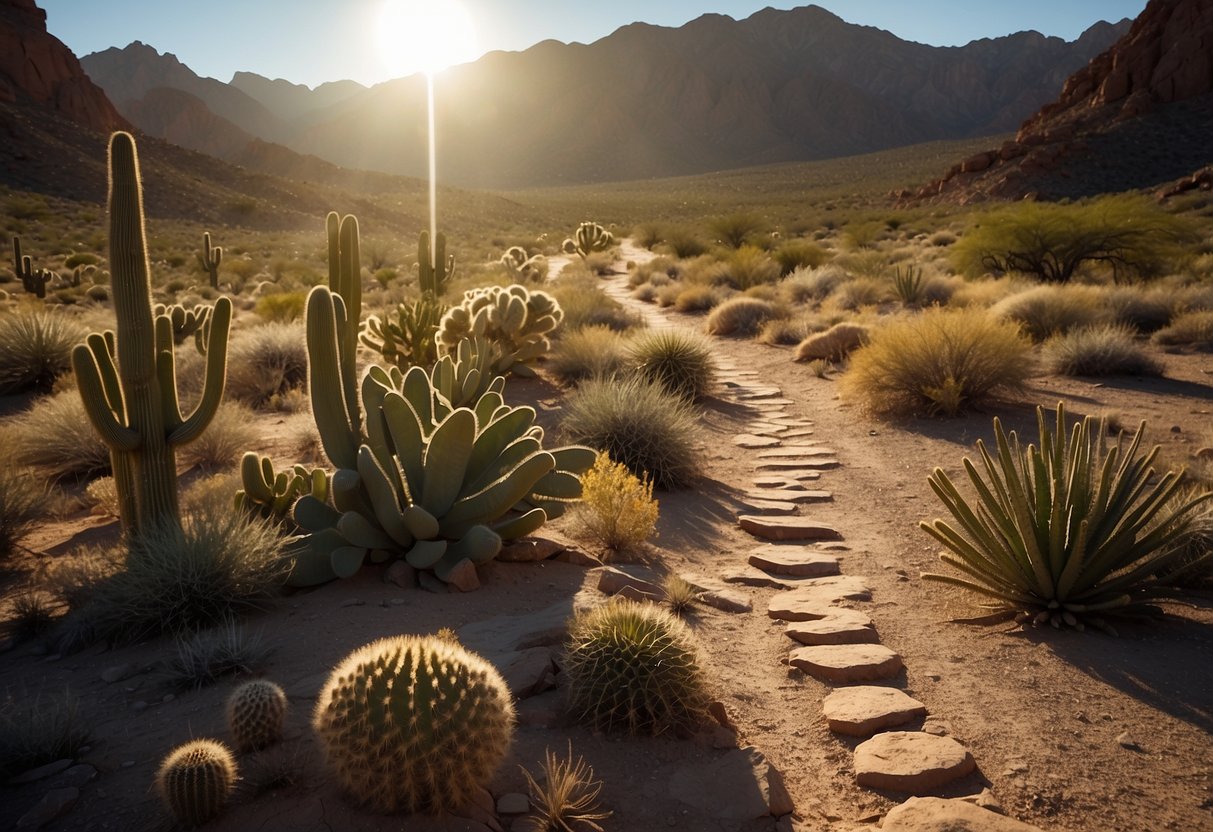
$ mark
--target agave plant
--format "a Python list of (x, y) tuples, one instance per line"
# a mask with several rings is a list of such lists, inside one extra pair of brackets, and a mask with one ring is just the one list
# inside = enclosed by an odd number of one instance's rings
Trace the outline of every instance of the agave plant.
[(965, 575), (923, 574), (922, 578), (956, 584), (995, 599), (999, 608), (1037, 623), (1083, 628), (1086, 623), (1110, 630), (1100, 614), (1131, 614), (1151, 611), (1147, 602), (1167, 592), (1167, 586), (1156, 578), (1181, 554), (1174, 545), (1194, 507), (1212, 495), (1207, 493), (1185, 502), (1172, 503), (1182, 475), (1171, 471), (1156, 479), (1152, 466), (1159, 449), (1141, 452), (1145, 422), (1126, 444), (1124, 433), (1108, 448), (1104, 423), (1088, 417), (1074, 425), (1066, 442), (1065, 411), (1059, 404), (1055, 416), (1055, 429), (1050, 430), (1044, 408), (1037, 409), (1041, 445), (1022, 447), (1014, 430), (1008, 436), (998, 419), (993, 420), (997, 448), (992, 455), (980, 440), (977, 447), (984, 475), (968, 457), (963, 463), (977, 496), (973, 502), (965, 499), (943, 470), (936, 468), (928, 482), (954, 518), (955, 524), (938, 519), (920, 526), (949, 549), (940, 558)]

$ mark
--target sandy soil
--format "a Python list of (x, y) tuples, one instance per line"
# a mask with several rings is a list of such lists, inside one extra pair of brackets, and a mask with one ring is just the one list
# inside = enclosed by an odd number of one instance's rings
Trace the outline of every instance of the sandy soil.
[[(869, 578), (875, 591), (870, 610), (883, 642), (903, 655), (908, 670), (894, 682), (928, 705), (927, 726), (961, 740), (978, 760), (977, 772), (940, 793), (972, 794), (987, 786), (1007, 813), (1050, 830), (1183, 830), (1213, 827), (1213, 604), (1207, 598), (1169, 606), (1165, 622), (1121, 627), (1120, 637), (948, 623), (976, 611), (973, 597), (918, 578), (919, 571), (937, 568), (936, 546), (916, 525), (940, 513), (925, 479), (935, 465), (955, 474), (976, 438), (989, 436), (991, 415), (1031, 435), (1035, 429), (1033, 406), (1064, 400), (1074, 413), (1115, 412), (1129, 425), (1144, 417), (1177, 460), (1193, 451), (1213, 426), (1213, 369), (1207, 356), (1166, 356), (1167, 378), (1103, 382), (1041, 377), (1023, 399), (955, 421), (876, 422), (838, 399), (835, 384), (792, 362), (790, 349), (718, 341), (724, 359), (784, 391), (790, 415), (813, 422), (816, 441), (837, 449), (842, 468), (822, 474), (820, 486), (833, 492), (834, 502), (804, 511), (841, 529), (843, 572)], [(376, 566), (353, 579), (290, 595), (273, 610), (248, 622), (274, 649), (263, 672), (286, 687), (293, 708), (287, 740), (273, 756), (285, 755), (301, 773), (296, 784), (255, 796), (259, 759), (241, 759), (245, 785), (215, 830), (473, 828), (370, 816), (349, 807), (324, 777), (307, 723), (319, 687), (331, 666), (355, 647), (384, 635), (454, 626), (476, 650), (524, 616), (562, 618), (577, 605), (599, 599), (592, 570), (548, 560), (534, 564), (493, 563), (483, 571), (484, 588), (467, 595), (437, 595), (384, 583)], [(122, 648), (51, 657), (30, 643), (0, 655), (0, 689), (25, 697), (72, 687), (95, 738), (82, 760), (98, 770), (73, 809), (46, 829), (165, 829), (170, 826), (150, 785), (159, 760), (174, 745), (193, 737), (226, 736), (221, 709), (230, 684), (185, 692), (168, 689), (155, 668), (174, 648), (170, 639)], [(858, 788), (850, 765), (854, 742), (828, 732), (819, 706), (829, 687), (784, 664), (792, 643), (764, 612), (774, 589), (746, 589), (755, 610), (737, 615), (703, 607), (691, 619), (707, 653), (713, 689), (739, 729), (738, 744), (755, 746), (783, 772), (801, 818), (796, 829), (848, 831), (872, 825), (904, 796)], [(562, 751), (569, 739), (604, 781), (603, 804), (614, 812), (608, 830), (774, 830), (775, 820), (724, 820), (707, 805), (680, 800), (679, 778), (723, 758), (708, 737), (640, 739), (605, 737), (566, 722), (557, 689), (522, 701), (516, 745), (489, 790), (495, 795), (525, 790), (519, 764), (534, 769), (546, 746)], [(642, 560), (657, 569), (719, 575), (743, 565), (756, 541), (736, 526), (734, 494), (751, 486), (754, 456), (729, 441), (757, 417), (758, 408), (723, 395), (704, 405), (702, 481), (692, 490), (661, 495), (660, 534)], [(113, 526), (95, 518), (82, 518), (42, 531), (27, 542), (45, 558), (64, 557), (73, 544), (114, 534)], [(534, 402), (549, 427), (558, 422), (561, 392), (543, 379), (510, 385), (511, 400)], [(46, 783), (0, 789), (0, 819), (16, 819), (46, 793)], [(124, 664), (135, 674), (112, 685), (101, 680), (103, 670)], [(671, 316), (677, 323), (698, 328), (703, 319)]]

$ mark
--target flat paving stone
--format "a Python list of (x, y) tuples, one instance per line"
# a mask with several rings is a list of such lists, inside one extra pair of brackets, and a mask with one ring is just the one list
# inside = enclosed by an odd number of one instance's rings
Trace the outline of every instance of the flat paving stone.
[(795, 404), (794, 400), (782, 397), (767, 398), (767, 397), (744, 397), (740, 397), (744, 401), (751, 402), (765, 409), (772, 408), (782, 408)]
[(791, 458), (767, 458), (757, 460), (756, 468), (760, 470), (801, 470), (810, 471), (830, 470), (840, 467), (840, 462), (835, 458), (824, 457), (816, 458), (799, 455)]
[(837, 540), (842, 538), (841, 533), (831, 525), (800, 516), (785, 518), (764, 517), (744, 514), (738, 517), (738, 523), (744, 530), (757, 537), (769, 540)]
[(879, 642), (879, 637), (870, 617), (861, 611), (842, 608), (837, 608), (836, 612), (819, 619), (791, 623), (785, 631), (785, 635), (803, 645), (811, 646), (850, 644), (874, 644)]
[(901, 656), (883, 644), (857, 644), (807, 646), (794, 649), (789, 656), (789, 663), (822, 681), (838, 684), (886, 680), (896, 676), (904, 667)]
[(805, 490), (805, 486), (796, 480), (783, 476), (773, 475), (756, 477), (752, 481), (756, 488), (765, 489), (772, 488), (792, 490)]
[(816, 481), (821, 479), (821, 470), (790, 469), (788, 470), (782, 470), (778, 473), (800, 481)]
[(868, 737), (879, 731), (901, 725), (927, 714), (925, 705), (897, 688), (861, 685), (838, 688), (823, 699), (823, 713), (831, 731), (851, 736)]
[(758, 489), (745, 492), (743, 496), (746, 499), (756, 499), (803, 503), (810, 503), (829, 502), (833, 500), (832, 492), (820, 490), (808, 490), (799, 485), (796, 489)]
[(800, 579), (803, 583), (796, 588), (773, 596), (768, 603), (768, 615), (772, 618), (788, 621), (809, 621), (827, 617), (839, 608), (833, 605), (843, 601), (867, 601), (871, 599), (871, 587), (861, 578), (854, 576), (835, 576), (815, 579)]
[(739, 397), (750, 399), (765, 399), (783, 396), (780, 388), (771, 386), (761, 387), (755, 386), (737, 387), (737, 393)]
[(781, 435), (787, 439), (793, 439), (806, 438), (815, 435), (815, 430), (808, 428), (799, 428), (797, 429), (788, 429)]
[(988, 810), (963, 799), (947, 799), (936, 797), (912, 797), (890, 810), (882, 822), (881, 832), (1042, 832), (1041, 828)]
[(757, 514), (765, 516), (784, 516), (795, 515), (799, 509), (798, 505), (792, 502), (758, 499), (754, 499), (743, 496), (736, 499), (742, 507), (738, 514)]
[(723, 575), (723, 582), (753, 587), (784, 589), (788, 588), (786, 581), (777, 576), (771, 575), (761, 570), (750, 567), (729, 572)]
[(861, 786), (919, 795), (930, 791), (969, 774), (976, 766), (971, 754), (964, 746), (952, 739), (919, 732), (887, 732), (878, 734), (856, 747), (854, 758), (857, 783)]
[(766, 545), (752, 550), (747, 559), (748, 563), (757, 568), (773, 574), (800, 577), (821, 577), (838, 575), (840, 571), (839, 559), (835, 556), (824, 554), (810, 547), (793, 545)]
[(804, 444), (790, 444), (777, 447), (773, 446), (759, 451), (756, 458), (761, 459), (795, 456), (815, 457), (822, 456), (836, 456), (837, 451), (831, 448)]
[(781, 445), (781, 440), (772, 436), (765, 437), (754, 434), (742, 434), (737, 436), (733, 439), (733, 443), (741, 448), (750, 449), (771, 448)]

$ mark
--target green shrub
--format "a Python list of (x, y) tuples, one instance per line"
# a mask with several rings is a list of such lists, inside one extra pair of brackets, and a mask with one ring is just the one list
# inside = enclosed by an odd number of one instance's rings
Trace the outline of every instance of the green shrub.
[(64, 759), (78, 759), (82, 748), (90, 741), (90, 734), (79, 713), (78, 699), (65, 689), (63, 696), (41, 695), (32, 698), (7, 696), (0, 704), (0, 778), (6, 779), (38, 766)]
[(840, 285), (849, 279), (845, 270), (835, 265), (828, 265), (811, 270), (798, 270), (790, 275), (780, 284), (780, 288), (787, 302), (795, 304), (806, 304), (823, 301), (827, 297)]
[(19, 540), (32, 529), (45, 513), (46, 505), (46, 488), (43, 482), (28, 471), (9, 464), (0, 465), (0, 561), (13, 553)]
[(1110, 310), (1113, 322), (1131, 327), (1138, 332), (1147, 334), (1155, 332), (1169, 324), (1174, 314), (1174, 304), (1170, 293), (1164, 290), (1146, 290), (1138, 286), (1130, 287), (1114, 287), (1104, 293), (1103, 300)]
[(695, 285), (683, 288), (680, 286), (674, 298), (672, 305), (675, 310), (682, 313), (691, 314), (708, 312), (724, 301), (724, 293), (714, 286)]
[(136, 540), (109, 553), (103, 566), (94, 568), (63, 595), (74, 608), (65, 623), (64, 647), (69, 649), (94, 642), (131, 643), (165, 633), (179, 634), (226, 623), (234, 614), (266, 607), (284, 581), (291, 565), (285, 556), (286, 542), (272, 524), (236, 512), (213, 513), (187, 518), (183, 528), (155, 528), (142, 532)]
[(684, 731), (694, 728), (705, 714), (707, 699), (706, 681), (694, 636), (685, 624), (658, 606), (630, 601), (615, 601), (578, 615), (571, 624), (564, 665), (570, 710), (576, 718), (604, 731), (624, 731), (634, 735)]
[(588, 326), (565, 333), (556, 343), (554, 350), (549, 359), (548, 366), (552, 373), (565, 384), (576, 384), (588, 378), (615, 376), (623, 369), (627, 361), (623, 337), (617, 332), (605, 326)]
[(964, 576), (924, 574), (924, 578), (958, 585), (993, 599), (994, 603), (1038, 624), (1104, 626), (1103, 615), (1138, 613), (1167, 587), (1155, 577), (1177, 561), (1181, 553), (1173, 545), (1183, 530), (1185, 519), (1210, 493), (1178, 506), (1166, 506), (1181, 484), (1179, 475), (1170, 471), (1156, 481), (1151, 467), (1159, 448), (1141, 454), (1144, 423), (1126, 445), (1123, 434), (1108, 448), (1104, 424), (1088, 417), (1068, 432), (1064, 409), (1059, 406), (1052, 420), (1043, 408), (1038, 408), (1039, 446), (1022, 447), (1015, 432), (1006, 435), (998, 419), (994, 420), (996, 448), (992, 455), (980, 440), (977, 445), (983, 475), (972, 461), (965, 459), (965, 468), (977, 496), (966, 500), (943, 470), (936, 468), (929, 483), (954, 519), (921, 523), (922, 528), (949, 550), (940, 557)]
[(710, 219), (707, 227), (720, 243), (730, 248), (739, 249), (746, 245), (754, 236), (761, 232), (765, 224), (760, 218), (749, 214), (733, 214)]
[(682, 259), (701, 256), (708, 251), (708, 245), (694, 232), (684, 227), (674, 226), (666, 229), (664, 238), (658, 247), (664, 251), (678, 258)]
[(175, 655), (169, 660), (164, 676), (170, 685), (180, 690), (197, 689), (211, 685), (224, 678), (251, 674), (258, 671), (272, 651), (265, 646), (260, 635), (248, 633), (244, 627), (233, 621), (227, 621), (216, 628), (178, 637)]
[(934, 309), (890, 322), (870, 332), (868, 344), (851, 355), (849, 370), (842, 378), (844, 396), (854, 399), (875, 413), (890, 415), (922, 412), (950, 416), (983, 404), (1000, 392), (1018, 392), (1032, 372), (1032, 349), (1014, 325), (992, 319), (983, 311)]
[(1163, 346), (1182, 346), (1213, 353), (1213, 311), (1191, 311), (1180, 314), (1173, 319), (1170, 325), (1154, 333), (1152, 339), (1154, 343)]
[(659, 505), (652, 495), (653, 483), (636, 478), (623, 464), (612, 462), (608, 454), (600, 452), (593, 467), (582, 476), (582, 500), (570, 513), (571, 522), (580, 535), (590, 538), (607, 549), (622, 551), (632, 549), (656, 534)]
[(668, 391), (690, 401), (695, 401), (705, 396), (714, 385), (716, 369), (711, 346), (697, 333), (667, 329), (642, 333), (632, 340), (628, 349), (628, 358), (636, 373), (648, 381), (660, 384)]
[(39, 399), (30, 410), (12, 420), (10, 434), (17, 463), (38, 468), (49, 480), (86, 479), (108, 473), (110, 469), (110, 456), (108, 448), (96, 433), (87, 417), (79, 394), (73, 390)]
[(987, 272), (1027, 274), (1047, 283), (1066, 283), (1072, 279), (1082, 265), (1089, 263), (1109, 268), (1117, 279), (1163, 273), (1185, 243), (1194, 239), (1193, 229), (1187, 220), (1167, 212), (1143, 197), (1116, 195), (1074, 205), (1028, 201), (992, 211), (980, 218), (951, 249), (957, 270), (976, 276)]
[(744, 291), (753, 287), (777, 282), (781, 276), (780, 266), (764, 251), (754, 246), (744, 245), (728, 255), (724, 262), (723, 281), (736, 290)]
[(829, 297), (829, 301), (837, 308), (855, 312), (864, 307), (877, 306), (891, 299), (891, 287), (888, 280), (875, 277), (856, 277), (845, 281), (838, 285)]
[(1157, 376), (1164, 372), (1161, 363), (1147, 352), (1137, 341), (1132, 330), (1123, 326), (1106, 325), (1070, 331), (1045, 343), (1044, 350), (1046, 363), (1051, 372), (1072, 376), (1140, 375)]
[(699, 468), (700, 451), (697, 445), (697, 419), (691, 404), (640, 378), (632, 377), (623, 379), (588, 381), (570, 396), (565, 407), (563, 430), (569, 441), (582, 443), (609, 454), (612, 459), (624, 465), (638, 477), (650, 479), (658, 489), (682, 488), (690, 483)]
[(71, 369), (70, 355), (74, 346), (82, 341), (86, 333), (78, 323), (59, 310), (38, 310), (0, 314), (0, 395), (29, 391), (48, 392), (52, 387), (56, 379)]
[(818, 244), (807, 240), (797, 239), (783, 242), (776, 248), (772, 254), (773, 259), (779, 264), (782, 275), (787, 275), (795, 271), (803, 269), (817, 269), (826, 263), (830, 257), (830, 253)]
[(811, 332), (812, 322), (804, 318), (781, 318), (767, 321), (763, 326), (758, 336), (758, 342), (772, 346), (794, 346), (803, 341)]
[(537, 832), (605, 832), (597, 821), (609, 818), (612, 812), (599, 810), (598, 802), (603, 782), (594, 780), (594, 770), (580, 757), (574, 758), (570, 739), (567, 759), (560, 759), (549, 749), (545, 749), (545, 759), (538, 779), (526, 768), (521, 769), (526, 779), (533, 812), (527, 819), (527, 831)]
[(229, 350), (228, 371), (225, 396), (253, 407), (262, 407), (292, 390), (305, 390), (307, 379), (307, 355), (304, 329), (300, 324), (280, 323), (269, 323), (238, 332), (231, 340)]
[(1039, 286), (1008, 296), (990, 308), (994, 316), (1020, 324), (1024, 331), (1038, 343), (1076, 329), (1087, 328), (1108, 322), (1110, 316), (1100, 290), (1095, 287), (1078, 285), (1061, 286)]
[(583, 274), (571, 279), (563, 277), (550, 289), (564, 313), (560, 331), (566, 333), (587, 327), (606, 327), (619, 332), (643, 326), (643, 320), (638, 314), (628, 311), (616, 300), (603, 292), (598, 282), (588, 275)]
[[(1178, 554), (1173, 564), (1169, 564), (1159, 575), (1161, 581), (1180, 587), (1205, 590), (1213, 588), (1213, 501), (1206, 501), (1192, 511), (1175, 542), (1175, 548)], [(1185, 489), (1177, 493), (1172, 500), (1172, 508), (1184, 505), (1207, 491), (1207, 487)]]
[(752, 337), (758, 333), (766, 322), (781, 315), (779, 308), (771, 302), (752, 297), (735, 297), (715, 307), (709, 315), (706, 325), (706, 330), (709, 334), (723, 336)]
[(253, 311), (266, 322), (289, 323), (298, 320), (303, 314), (306, 303), (306, 293), (302, 291), (276, 292), (264, 295), (257, 300)]

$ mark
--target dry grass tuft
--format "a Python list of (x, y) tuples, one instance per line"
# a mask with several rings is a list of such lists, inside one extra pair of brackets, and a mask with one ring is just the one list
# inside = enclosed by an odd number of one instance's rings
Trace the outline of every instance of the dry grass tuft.
[(1044, 357), (1049, 370), (1060, 375), (1077, 376), (1102, 376), (1115, 375), (1158, 376), (1163, 374), (1163, 366), (1156, 358), (1150, 355), (1136, 339), (1132, 330), (1122, 325), (1104, 325), (1071, 331), (1048, 341), (1044, 346)]

